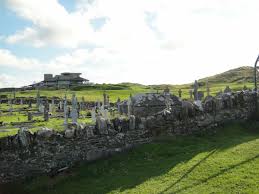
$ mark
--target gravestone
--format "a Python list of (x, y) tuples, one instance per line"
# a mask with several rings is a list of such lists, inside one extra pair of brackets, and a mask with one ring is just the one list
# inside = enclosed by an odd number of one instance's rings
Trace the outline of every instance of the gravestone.
[(204, 96), (204, 92), (202, 91), (198, 91), (197, 96), (197, 100), (202, 100)]
[(206, 88), (207, 96), (210, 96), (210, 90), (208, 82), (208, 79), (206, 82)]
[(38, 109), (40, 113), (44, 113), (44, 105), (40, 103), (39, 105), (39, 109)]
[(132, 100), (130, 96), (127, 102), (128, 114), (127, 114), (128, 116), (129, 118), (132, 113)]
[(36, 99), (36, 107), (39, 108), (41, 102), (40, 101), (40, 91), (38, 89)]
[(28, 112), (28, 121), (32, 121), (33, 117), (32, 113), (30, 112)]
[(100, 109), (101, 105), (100, 101), (98, 99), (97, 104), (97, 109)]
[(190, 99), (193, 99), (193, 90), (191, 88), (189, 91)]
[(12, 101), (10, 98), (8, 101), (9, 111), (9, 113), (12, 114), (13, 110), (13, 106)]
[(118, 112), (119, 112), (120, 115), (121, 113), (121, 107), (120, 106), (121, 100), (122, 99), (118, 98), (116, 103)]
[(23, 99), (20, 99), (20, 105), (23, 105)]
[(229, 86), (226, 86), (225, 90), (224, 88), (224, 93), (231, 93), (232, 91)]
[(105, 91), (103, 94), (103, 105), (106, 106), (107, 106), (107, 95)]
[(94, 123), (96, 122), (96, 108), (94, 108), (96, 107), (92, 108), (91, 113), (91, 118)]
[(68, 122), (68, 111), (67, 102), (67, 98), (65, 95), (64, 106), (63, 108), (64, 112), (64, 123), (66, 129)]
[(135, 130), (136, 126), (136, 121), (134, 120), (136, 120), (134, 115), (130, 115), (129, 120), (129, 130)]
[(28, 105), (29, 108), (32, 108), (32, 102), (33, 101), (29, 100)]
[(198, 100), (198, 89), (199, 87), (197, 79), (196, 81), (195, 79), (193, 91), (194, 96), (194, 100)]
[(48, 100), (46, 100), (44, 104), (44, 121), (48, 121), (49, 119), (49, 113), (48, 110), (49, 112), (49, 107)]
[[(60, 100), (59, 105), (59, 110), (61, 111), (65, 109), (63, 109), (64, 105), (63, 100)], [(65, 99), (66, 101), (68, 100), (66, 99)]]
[(178, 93), (179, 98), (183, 97), (182, 96), (182, 90), (180, 89), (179, 88)]
[(244, 84), (243, 90), (245, 91), (249, 90), (247, 86), (245, 85)]
[(16, 97), (16, 90), (14, 88), (13, 93), (13, 99), (17, 98)]
[(166, 86), (166, 88), (165, 88), (163, 93), (165, 94), (163, 95), (167, 95), (170, 94), (170, 90), (168, 86)]
[(107, 97), (107, 106), (110, 107), (110, 98), (108, 94)]
[(72, 108), (71, 112), (72, 124), (76, 124), (77, 123), (78, 115), (78, 107), (77, 100), (75, 94), (73, 94), (72, 99)]
[(98, 130), (100, 134), (105, 135), (109, 134), (108, 133), (108, 128), (106, 120), (102, 117), (98, 115), (96, 118), (96, 124), (97, 130)]

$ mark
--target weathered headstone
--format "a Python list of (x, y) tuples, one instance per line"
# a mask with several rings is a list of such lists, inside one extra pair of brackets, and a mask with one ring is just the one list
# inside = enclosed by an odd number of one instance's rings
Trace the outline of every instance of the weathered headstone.
[(96, 126), (100, 134), (107, 135), (108, 133), (108, 128), (106, 120), (102, 117), (98, 115), (96, 118)]
[(39, 109), (38, 109), (40, 113), (44, 113), (44, 105), (40, 103), (39, 105)]
[(77, 100), (75, 94), (73, 94), (72, 99), (72, 108), (71, 113), (72, 123), (75, 124), (77, 123), (78, 115), (78, 107)]
[(94, 123), (96, 122), (96, 111), (95, 106), (91, 111), (91, 118)]

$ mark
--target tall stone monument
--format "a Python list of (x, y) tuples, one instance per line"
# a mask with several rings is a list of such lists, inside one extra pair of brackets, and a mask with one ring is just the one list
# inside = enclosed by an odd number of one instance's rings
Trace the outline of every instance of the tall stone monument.
[(72, 97), (72, 108), (71, 113), (72, 123), (75, 124), (77, 123), (78, 115), (78, 105), (75, 93), (74, 93)]
[(194, 83), (194, 89), (193, 87), (194, 91), (193, 89), (194, 96), (194, 100), (197, 101), (198, 99), (198, 89), (199, 87), (198, 82), (196, 79)]

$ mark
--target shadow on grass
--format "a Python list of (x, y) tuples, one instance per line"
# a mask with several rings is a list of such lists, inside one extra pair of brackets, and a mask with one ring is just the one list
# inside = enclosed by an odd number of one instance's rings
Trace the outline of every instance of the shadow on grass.
[[(217, 130), (218, 131), (215, 135), (193, 136), (179, 137), (163, 142), (157, 142), (141, 146), (127, 153), (119, 154), (108, 159), (89, 164), (84, 164), (72, 170), (72, 174), (62, 175), (52, 178), (44, 176), (33, 180), (22, 183), (18, 183), (11, 186), (19, 188), (20, 192), (8, 190), (3, 194), (22, 193), (22, 189), (26, 193), (60, 193), (64, 194), (69, 193), (108, 193), (115, 190), (119, 192), (134, 188), (149, 179), (157, 177), (165, 174), (177, 165), (190, 160), (200, 153), (209, 152), (206, 156), (195, 164), (185, 173), (169, 187), (165, 188), (161, 193), (168, 191), (178, 184), (197, 168), (200, 164), (204, 162), (217, 151), (223, 150), (259, 138), (259, 130), (246, 130), (249, 128), (259, 128), (258, 124), (237, 124), (230, 124)], [(200, 183), (182, 188), (175, 192), (179, 192), (194, 187), (218, 176), (238, 166), (246, 163), (257, 158), (258, 155), (250, 159), (229, 167), (205, 179), (200, 181)]]

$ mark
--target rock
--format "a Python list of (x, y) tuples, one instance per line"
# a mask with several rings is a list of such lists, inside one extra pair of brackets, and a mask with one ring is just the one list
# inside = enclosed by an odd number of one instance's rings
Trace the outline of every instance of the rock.
[(65, 131), (65, 137), (68, 138), (73, 138), (75, 134), (75, 129), (68, 129), (66, 130)]
[(31, 142), (31, 135), (32, 135), (30, 131), (29, 132), (28, 128), (23, 127), (18, 130), (18, 135), (17, 133), (18, 140), (21, 146), (24, 147), (28, 147)]
[(107, 135), (108, 135), (108, 128), (106, 120), (102, 117), (101, 116), (97, 116), (96, 124), (97, 130), (98, 130), (100, 134)]
[(36, 132), (37, 136), (40, 136), (44, 138), (49, 138), (50, 137), (55, 133), (53, 129), (50, 129), (46, 127), (42, 127), (41, 129)]
[(129, 120), (129, 130), (135, 130), (136, 126), (136, 123), (135, 125), (136, 121), (135, 116), (134, 115), (130, 115)]
[(93, 130), (94, 129), (90, 126), (86, 128), (86, 133), (88, 138), (91, 137), (95, 136), (94, 135)]

